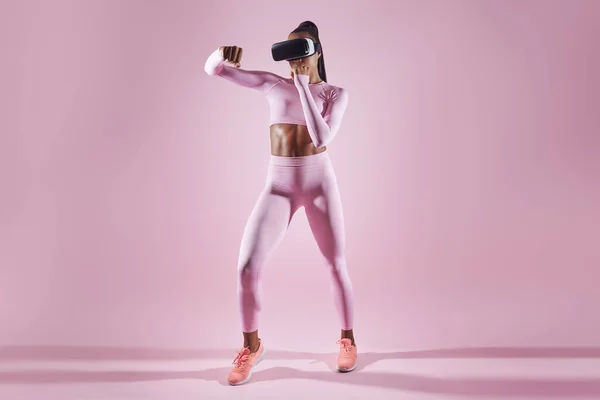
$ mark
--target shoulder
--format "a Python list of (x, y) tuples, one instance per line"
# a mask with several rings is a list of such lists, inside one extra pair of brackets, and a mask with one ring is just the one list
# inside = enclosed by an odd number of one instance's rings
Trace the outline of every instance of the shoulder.
[(348, 100), (348, 89), (345, 87), (334, 85), (327, 83), (326, 82), (325, 89), (325, 90), (330, 92), (330, 95), (333, 100), (337, 100), (346, 101)]
[(270, 94), (271, 90), (278, 86), (282, 83), (286, 83), (286, 79), (276, 74), (270, 72), (271, 76), (270, 83), (271, 83), (270, 87), (267, 89), (265, 94)]
[(285, 81), (285, 78), (277, 74), (271, 72), (263, 71), (263, 73), (270, 77), (273, 81), (277, 81), (277, 82), (281, 81)]
[(346, 93), (348, 92), (347, 88), (346, 88), (342, 86), (330, 84), (331, 83), (326, 82), (324, 86), (326, 87), (324, 88), (333, 92), (341, 94), (342, 93)]

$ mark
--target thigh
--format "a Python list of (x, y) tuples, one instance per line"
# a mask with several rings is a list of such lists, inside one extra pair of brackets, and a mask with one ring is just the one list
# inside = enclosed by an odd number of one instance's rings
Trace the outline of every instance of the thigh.
[(292, 202), (289, 197), (275, 193), (267, 187), (260, 195), (247, 221), (242, 238), (240, 249), (239, 260), (240, 268), (247, 264), (252, 260), (259, 262), (265, 261), (268, 256), (277, 246), (282, 239), (287, 229), (292, 213)]
[(333, 171), (331, 168), (324, 174), (318, 190), (313, 191), (311, 197), (305, 202), (305, 209), (310, 227), (321, 252), (329, 260), (333, 262), (335, 258), (343, 255), (345, 246), (345, 231), (343, 212), (341, 198)]

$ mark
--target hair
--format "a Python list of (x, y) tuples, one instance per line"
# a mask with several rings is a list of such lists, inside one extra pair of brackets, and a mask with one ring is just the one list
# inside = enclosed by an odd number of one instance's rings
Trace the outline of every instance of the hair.
[(320, 41), (319, 37), (319, 33), (317, 25), (311, 21), (304, 21), (294, 30), (290, 33), (298, 33), (302, 32), (307, 33), (320, 44), (320, 52), (321, 54), (318, 60), (317, 68), (319, 76), (323, 81), (327, 82), (327, 79), (321, 41)]

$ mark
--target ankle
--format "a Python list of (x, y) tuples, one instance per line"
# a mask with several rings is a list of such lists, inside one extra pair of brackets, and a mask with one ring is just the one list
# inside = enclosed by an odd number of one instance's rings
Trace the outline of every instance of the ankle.
[(244, 346), (245, 347), (249, 348), (251, 354), (253, 354), (257, 352), (260, 347), (260, 338), (258, 341), (251, 343), (245, 343)]
[(356, 346), (353, 329), (347, 329), (349, 330), (342, 329), (341, 332), (341, 339), (348, 339), (351, 341), (351, 345)]

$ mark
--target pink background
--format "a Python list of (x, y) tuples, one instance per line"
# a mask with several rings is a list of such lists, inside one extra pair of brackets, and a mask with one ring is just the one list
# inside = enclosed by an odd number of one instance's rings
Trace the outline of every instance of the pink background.
[[(270, 59), (270, 44), (282, 40), (303, 20), (311, 19), (319, 25), (330, 83), (348, 88), (350, 101), (342, 128), (329, 150), (337, 172), (346, 218), (349, 268), (356, 292), (356, 333), (358, 343), (370, 348), (400, 349), (476, 346), (593, 346), (600, 342), (600, 245), (600, 102), (599, 6), (597, 1), (305, 1), (293, 3), (270, 1), (195, 2), (191, 1), (3, 1), (0, 5), (0, 125), (0, 346), (60, 345), (236, 349), (241, 339), (235, 292), (237, 251), (245, 222), (263, 185), (269, 156), (267, 103), (260, 94), (204, 74), (204, 60), (220, 45), (243, 46), (242, 68), (267, 70), (288, 76), (287, 65)], [(310, 351), (334, 351), (339, 327), (330, 296), (328, 275), (301, 210), (265, 272), (261, 334), (273, 348)]]

